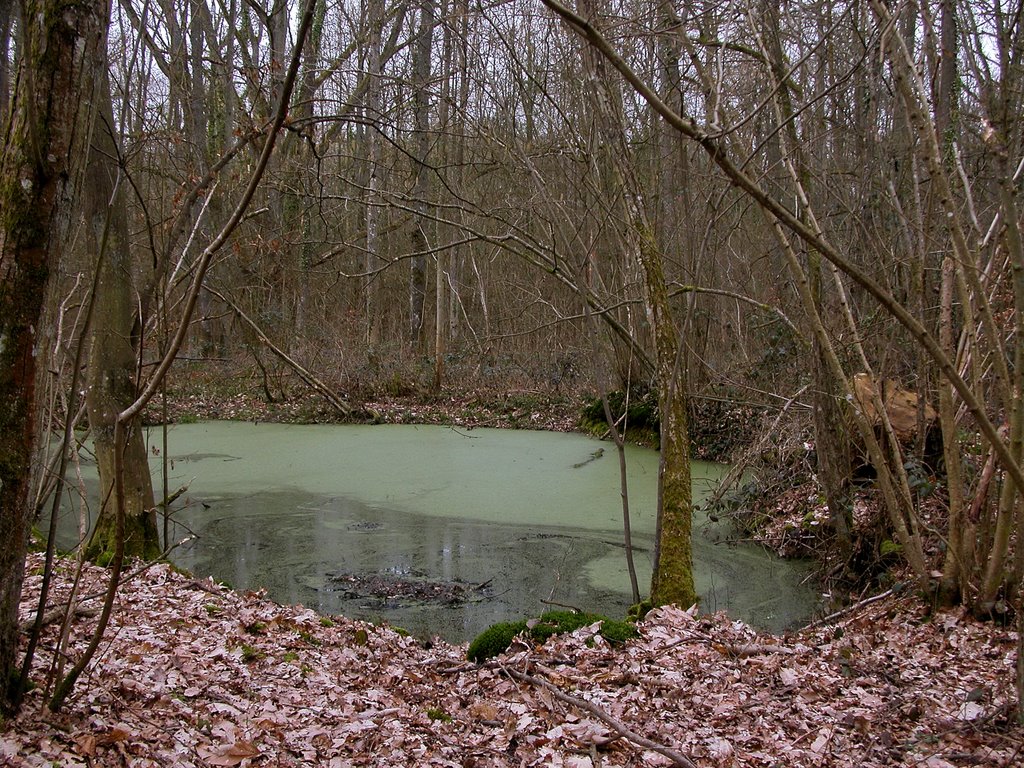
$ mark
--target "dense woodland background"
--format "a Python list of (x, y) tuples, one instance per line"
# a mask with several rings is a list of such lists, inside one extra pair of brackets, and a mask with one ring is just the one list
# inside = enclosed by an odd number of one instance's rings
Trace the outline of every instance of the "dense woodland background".
[[(106, 36), (81, 66), (82, 107), (69, 124), (90, 140), (67, 165), (81, 192), (60, 238), (47, 246), (52, 269), (38, 335), (37, 421), (86, 412), (109, 483), (122, 470), (125, 519), (152, 507), (144, 446), (130, 437), (165, 353), (177, 358), (171, 380), (193, 370), (249, 369), (267, 398), (284, 397), (299, 377), (344, 412), (377, 395), (435, 394), (479, 388), (650, 392), (659, 407), (668, 506), (688, 511), (689, 496), (673, 496), (672, 471), (686, 468), (686, 400), (756, 405), (766, 433), (778, 436), (795, 419), (829, 516), (829, 532), (841, 566), (855, 556), (855, 474), (869, 468), (881, 526), (922, 590), (989, 616), (1012, 617), (1024, 580), (1022, 483), (1024, 268), (1020, 213), (1024, 45), (1021, 2), (766, 2), (535, 2), (271, 0), (116, 0), (90, 3)], [(5, 130), (3, 270), (7, 286), (19, 251), (17, 147), (41, 147), (36, 70), (54, 48), (36, 44), (71, 4), (28, 0), (0, 7), (0, 109)], [(92, 551), (124, 553), (112, 538)], [(150, 540), (135, 551), (152, 557), (160, 546)], [(19, 298), (5, 286), (4, 312)]]

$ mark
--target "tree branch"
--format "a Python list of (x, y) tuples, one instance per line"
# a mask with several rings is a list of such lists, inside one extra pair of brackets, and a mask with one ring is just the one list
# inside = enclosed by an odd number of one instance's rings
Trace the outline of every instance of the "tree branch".
[(206, 247), (199, 259), (193, 280), (186, 298), (184, 311), (176, 333), (165, 354), (142, 392), (132, 404), (118, 415), (118, 420), (126, 423), (139, 414), (156, 393), (184, 342), (205, 276), (215, 254), (220, 250), (243, 219), (261, 181), (274, 148), (277, 137), (286, 119), (291, 96), (298, 73), (304, 41), (313, 21), (316, 0), (307, 0), (303, 13), (288, 71), (282, 87), (282, 95), (259, 159), (243, 194), (231, 216), (215, 239)]
[(545, 689), (562, 702), (583, 710), (591, 714), (610, 727), (622, 737), (637, 745), (656, 752), (666, 757), (682, 768), (697, 768), (696, 763), (680, 753), (664, 745), (641, 736), (621, 722), (597, 706), (580, 698), (564, 693), (557, 687), (545, 680), (501, 665), (501, 672), (512, 678)]
[(351, 406), (347, 403), (322, 381), (292, 358), (277, 346), (273, 342), (253, 320), (232, 300), (220, 291), (206, 284), (204, 289), (228, 305), (238, 318), (250, 327), (264, 345), (296, 372), (299, 377), (310, 387), (321, 394), (328, 402), (346, 417), (350, 416), (352, 412)]
[(743, 191), (767, 213), (853, 280), (877, 301), (925, 350), (960, 396), (976, 421), (979, 428), (1018, 488), (1024, 488), (1024, 471), (1006, 443), (1002, 441), (979, 396), (960, 375), (955, 364), (923, 325), (881, 285), (850, 262), (827, 240), (822, 232), (813, 229), (791, 210), (768, 194), (759, 183), (734, 162), (724, 144), (699, 126), (692, 118), (678, 113), (666, 104), (632, 68), (591, 23), (556, 0), (542, 0), (545, 5), (606, 58), (609, 62), (646, 102), (673, 128), (685, 137), (698, 144), (734, 185)]

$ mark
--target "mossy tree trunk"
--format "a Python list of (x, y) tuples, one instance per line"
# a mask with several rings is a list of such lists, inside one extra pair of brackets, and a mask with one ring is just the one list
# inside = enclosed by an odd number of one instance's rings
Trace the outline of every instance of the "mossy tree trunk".
[[(620, 244), (627, 259), (638, 266), (643, 288), (643, 300), (647, 323), (654, 344), (655, 380), (658, 393), (661, 447), (655, 553), (650, 599), (656, 605), (672, 603), (688, 608), (697, 601), (693, 577), (692, 556), (692, 486), (686, 404), (687, 390), (681, 363), (679, 334), (669, 298), (664, 270), (664, 261), (647, 208), (644, 188), (637, 174), (632, 151), (626, 139), (626, 127), (616, 77), (602, 57), (591, 46), (583, 45), (582, 54), (589, 82), (589, 90), (607, 163), (603, 182), (610, 201), (618, 199), (622, 207), (624, 226), (617, 228)], [(598, 26), (598, 3), (581, 1), (579, 10)]]
[[(96, 526), (86, 549), (86, 557), (104, 565), (113, 555), (116, 544), (115, 446), (114, 429), (120, 411), (135, 400), (140, 322), (136, 316), (135, 281), (130, 250), (121, 173), (108, 76), (104, 67), (97, 93), (99, 111), (89, 158), (89, 175), (85, 191), (86, 243), (97, 264), (99, 278), (89, 342), (86, 401), (100, 478), (101, 504)], [(139, 418), (126, 425), (122, 458), (124, 491), (124, 554), (153, 560), (160, 552), (151, 476)]]
[(8, 710), (15, 707), (21, 690), (14, 668), (18, 637), (17, 621), (31, 511), (28, 507), (29, 464), (35, 440), (34, 411), (37, 347), (42, 342), (36, 337), (51, 272), (58, 266), (64, 244), (68, 241), (76, 188), (86, 150), (82, 140), (89, 135), (90, 98), (97, 54), (104, 45), (108, 10), (105, 0), (21, 0), (18, 17), (29, 21), (19, 26), (20, 67), (4, 138), (0, 175), (0, 403), (0, 562), (0, 708)]
[(692, 484), (687, 417), (687, 397), (679, 350), (679, 338), (669, 302), (660, 253), (654, 240), (652, 229), (641, 230), (639, 253), (645, 280), (646, 308), (654, 339), (660, 421), (661, 449), (659, 468), (659, 502), (657, 514), (657, 532), (651, 590), (651, 600), (654, 605), (673, 603), (687, 609), (697, 601), (693, 575), (692, 546)]

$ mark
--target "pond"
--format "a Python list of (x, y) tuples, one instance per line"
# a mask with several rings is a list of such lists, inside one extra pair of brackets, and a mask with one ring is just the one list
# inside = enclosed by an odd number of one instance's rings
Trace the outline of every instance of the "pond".
[[(436, 635), (455, 642), (466, 641), (494, 622), (536, 615), (555, 603), (622, 618), (631, 601), (622, 537), (618, 462), (614, 446), (578, 434), (402, 425), (294, 425), (211, 422), (171, 426), (168, 434), (169, 488), (189, 485), (175, 511), (174, 541), (191, 534), (196, 538), (173, 552), (174, 563), (201, 576), (209, 575), (240, 589), (265, 588), (274, 601), (304, 604), (321, 612), (390, 623), (425, 638)], [(806, 621), (817, 603), (804, 566), (780, 560), (757, 546), (727, 542), (728, 530), (698, 512), (695, 516), (694, 560), (702, 610), (720, 610), (764, 629), (780, 631)], [(629, 446), (629, 492), (636, 562), (642, 593), (650, 582), (658, 465), (658, 452)], [(724, 466), (694, 463), (694, 500), (700, 501), (723, 475)], [(68, 510), (61, 544), (68, 547), (75, 525)], [(158, 450), (151, 450), (155, 487), (160, 488)], [(149, 434), (154, 449), (162, 443), (155, 428)]]

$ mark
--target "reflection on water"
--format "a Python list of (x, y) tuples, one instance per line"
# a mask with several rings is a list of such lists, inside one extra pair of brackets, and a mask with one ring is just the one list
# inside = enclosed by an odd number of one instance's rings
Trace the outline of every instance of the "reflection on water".
[[(238, 588), (265, 587), (275, 601), (302, 603), (323, 612), (388, 621), (421, 636), (437, 635), (456, 641), (468, 639), (493, 622), (537, 614), (553, 602), (621, 617), (631, 601), (622, 545), (617, 457), (611, 449), (595, 459), (595, 441), (579, 435), (497, 430), (459, 431), (443, 427), (383, 426), (297, 426), (219, 422), (172, 427), (169, 438), (172, 463), (171, 489), (189, 482), (188, 505), (176, 513), (175, 539), (193, 531), (197, 538), (174, 553), (176, 563), (201, 575), (211, 575)], [(773, 558), (756, 547), (713, 543), (721, 532), (695, 539), (696, 578), (704, 609), (723, 610), (765, 628), (779, 630), (805, 619), (813, 608), (814, 594), (800, 583), (805, 569)], [(631, 447), (629, 483), (637, 566), (642, 587), (650, 579), (658, 453)], [(721, 474), (720, 466), (695, 465), (695, 499)], [(707, 532), (708, 521), (698, 517), (694, 530)]]

